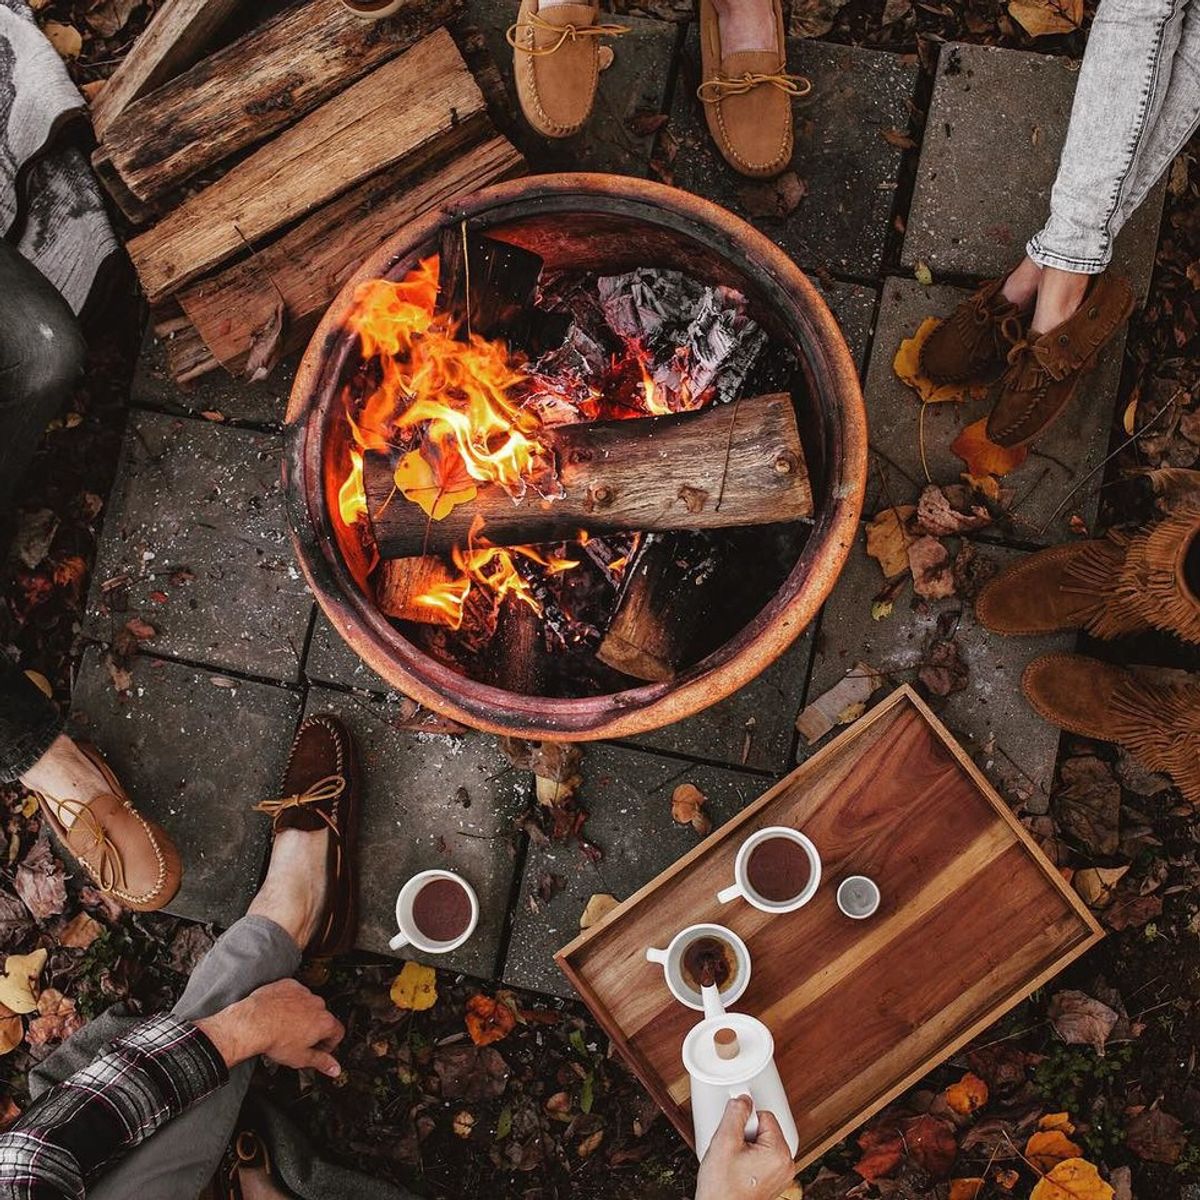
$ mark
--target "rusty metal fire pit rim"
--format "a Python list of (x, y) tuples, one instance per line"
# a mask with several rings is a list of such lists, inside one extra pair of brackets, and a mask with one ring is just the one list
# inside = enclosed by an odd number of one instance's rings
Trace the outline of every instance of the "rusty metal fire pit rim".
[[(484, 189), (411, 222), (368, 257), (325, 314), (302, 359), (286, 413), (283, 480), (297, 557), (323, 610), (338, 631), (379, 675), (417, 701), (461, 723), (496, 733), (536, 738), (594, 739), (631, 736), (689, 716), (748, 683), (780, 656), (811, 621), (837, 579), (855, 538), (864, 496), (867, 453), (866, 418), (856, 370), (836, 323), (820, 295), (796, 265), (771, 240), (712, 202), (647, 180), (600, 175), (529, 176)], [(617, 693), (574, 699), (523, 696), (464, 678), (431, 659), (393, 628), (359, 589), (336, 546), (322, 475), (323, 432), (314, 438), (309, 416), (318, 416), (350, 348), (343, 327), (358, 282), (392, 272), (403, 259), (415, 257), (448, 221), (488, 219), (485, 226), (502, 223), (509, 208), (513, 219), (556, 206), (576, 212), (602, 200), (638, 220), (665, 225), (664, 214), (674, 218), (673, 230), (712, 243), (714, 229), (766, 285), (798, 299), (790, 305), (792, 319), (806, 335), (803, 357), (812, 382), (836, 399), (837, 436), (829, 454), (841, 462), (840, 484), (821, 510), (800, 560), (768, 605), (725, 645), (669, 683), (643, 685)]]

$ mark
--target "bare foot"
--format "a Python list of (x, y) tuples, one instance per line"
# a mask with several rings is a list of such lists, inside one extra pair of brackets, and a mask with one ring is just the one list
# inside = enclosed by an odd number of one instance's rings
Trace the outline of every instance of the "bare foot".
[(325, 912), (329, 829), (324, 827), (315, 831), (284, 829), (276, 833), (264, 882), (248, 908), (248, 913), (266, 917), (282, 927), (302, 950), (312, 939)]
[(778, 30), (772, 0), (712, 0), (718, 17), (721, 51), (723, 56), (744, 51), (778, 50)]
[(1077, 311), (1089, 289), (1093, 276), (1048, 267), (1043, 270), (1041, 283), (1038, 290), (1037, 302), (1030, 328), (1032, 333), (1043, 334), (1062, 324)]
[(1042, 276), (1042, 268), (1026, 256), (1005, 281), (1001, 289), (1003, 297), (1023, 311), (1033, 308), (1038, 292)]
[[(48, 751), (21, 778), (22, 784), (30, 790), (44, 795), (50, 800), (74, 800), (86, 805), (99, 796), (111, 792), (111, 788), (93, 762), (82, 753), (72, 739), (61, 733), (51, 745)], [(68, 829), (75, 821), (75, 812), (68, 806), (55, 806), (54, 814)]]

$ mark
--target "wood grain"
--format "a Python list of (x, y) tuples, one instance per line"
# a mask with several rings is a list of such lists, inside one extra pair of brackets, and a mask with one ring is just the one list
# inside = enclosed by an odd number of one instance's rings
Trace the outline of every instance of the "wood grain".
[[(747, 940), (753, 960), (752, 982), (737, 1007), (764, 1020), (775, 1034), (777, 1060), (799, 1130), (801, 1164), (810, 1162), (1101, 938), (1101, 928), (963, 751), (910, 688), (904, 687), (555, 957), (673, 1123), (690, 1139), (689, 1086), (680, 1058), (681, 1042), (698, 1017), (673, 1001), (663, 984), (661, 968), (644, 960), (645, 946), (663, 946), (680, 928), (699, 921), (725, 924)], [(823, 882), (814, 900), (796, 913), (771, 918), (739, 900), (721, 907), (714, 894), (731, 880), (736, 849), (750, 832), (774, 823), (803, 829), (823, 854)], [(834, 895), (840, 879), (860, 872), (878, 881), (884, 899), (876, 918), (853, 923), (838, 912)]]
[(234, 374), (242, 371), (255, 330), (264, 324), (281, 294), (287, 306), (284, 353), (303, 347), (323, 312), (362, 259), (390, 235), (423, 213), (450, 203), (454, 198), (525, 170), (522, 158), (506, 139), (496, 134), (413, 177), (410, 165), (404, 161), (368, 179), (315, 212), (256, 253), (184, 288), (177, 298), (217, 360)]
[(413, 174), (430, 162), (478, 139), (486, 124), (483, 97), (448, 33), (441, 29), (326, 102), (237, 165), (215, 183), (184, 201), (154, 227), (132, 239), (127, 246), (148, 298), (152, 304), (310, 212), (378, 172), (403, 162)]
[(132, 104), (108, 123), (103, 140), (115, 169), (131, 192), (144, 201), (153, 200), (236, 153), (275, 134), (444, 24), (456, 11), (459, 0), (426, 0), (378, 23), (357, 18), (337, 0), (308, 0), (294, 5)]

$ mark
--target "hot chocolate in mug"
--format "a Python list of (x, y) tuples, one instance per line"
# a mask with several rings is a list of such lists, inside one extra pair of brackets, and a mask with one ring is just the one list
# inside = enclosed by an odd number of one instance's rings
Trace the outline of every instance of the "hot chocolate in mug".
[(449, 952), (463, 945), (475, 930), (479, 917), (479, 903), (476, 893), (469, 883), (453, 872), (434, 868), (415, 875), (401, 889), (396, 902), (396, 919), (399, 931), (388, 944), (394, 952), (410, 944), (415, 949), (432, 954)]
[(816, 893), (821, 879), (821, 859), (815, 845), (807, 836), (789, 827), (778, 826), (763, 828), (745, 839), (735, 859), (733, 884), (717, 893), (719, 903), (726, 903), (741, 897), (761, 911), (776, 914), (792, 912), (806, 905)]

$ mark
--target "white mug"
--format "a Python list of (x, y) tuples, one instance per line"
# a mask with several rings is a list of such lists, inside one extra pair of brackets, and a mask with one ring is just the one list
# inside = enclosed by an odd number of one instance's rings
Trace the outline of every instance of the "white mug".
[[(414, 949), (431, 954), (445, 953), (455, 950), (466, 942), (477, 926), (480, 912), (478, 898), (473, 888), (465, 879), (451, 871), (440, 869), (422, 871), (413, 877), (401, 888), (396, 901), (396, 921), (400, 931), (389, 940), (390, 950), (397, 951), (410, 944)], [(418, 894), (425, 885), (437, 879), (447, 879), (453, 881), (463, 888), (470, 902), (471, 912), (470, 920), (462, 933), (452, 940), (438, 941), (428, 938), (417, 926), (412, 916), (413, 905)]]
[(727, 1006), (737, 1001), (745, 991), (750, 981), (751, 965), (749, 950), (742, 939), (726, 927), (713, 924), (699, 924), (687, 928), (676, 934), (665, 950), (652, 947), (646, 949), (645, 956), (648, 961), (662, 965), (667, 986), (676, 999), (686, 1006), (697, 1011), (705, 1011), (701, 993), (685, 981), (682, 968), (683, 953), (691, 943), (703, 937), (714, 938), (726, 942), (733, 950), (738, 964), (734, 978), (720, 994), (721, 1002)]
[[(718, 902), (724, 904), (740, 897), (761, 911), (773, 914), (788, 913), (799, 909), (810, 901), (818, 889), (821, 878), (821, 859), (816, 847), (807, 836), (792, 828), (779, 826), (764, 828), (749, 836), (743, 843), (736, 857), (734, 869), (735, 882), (717, 893)], [(747, 867), (751, 853), (761, 842), (778, 837), (793, 841), (803, 849), (809, 861), (810, 876), (803, 890), (791, 900), (780, 902), (772, 901), (760, 895), (750, 884), (747, 877)]]

